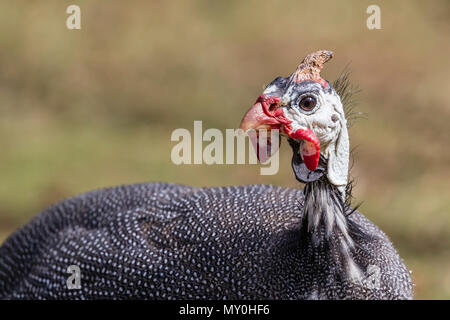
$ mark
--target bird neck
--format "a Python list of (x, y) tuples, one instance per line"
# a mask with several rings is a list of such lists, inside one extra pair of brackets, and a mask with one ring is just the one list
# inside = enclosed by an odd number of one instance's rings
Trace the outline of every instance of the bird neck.
[(304, 193), (304, 213), (303, 217), (307, 223), (306, 227), (308, 232), (317, 232), (324, 226), (327, 235), (330, 235), (333, 231), (335, 227), (350, 241), (351, 239), (348, 235), (346, 221), (346, 216), (347, 206), (342, 197), (341, 191), (335, 186), (331, 184), (325, 176), (323, 176), (317, 180), (309, 182), (305, 184)]
[(301, 232), (306, 238), (306, 243), (319, 251), (325, 250), (330, 254), (330, 258), (340, 260), (335, 262), (335, 265), (339, 265), (345, 268), (349, 277), (358, 279), (360, 272), (352, 257), (352, 253), (354, 248), (354, 242), (349, 227), (348, 214), (352, 211), (350, 207), (343, 199), (341, 190), (329, 182), (325, 175), (318, 179), (318, 180), (306, 183), (304, 190), (304, 197)]

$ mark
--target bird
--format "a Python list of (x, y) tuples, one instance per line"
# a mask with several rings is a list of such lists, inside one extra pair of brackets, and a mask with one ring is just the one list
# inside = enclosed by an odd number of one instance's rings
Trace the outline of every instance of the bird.
[[(340, 77), (332, 84), (321, 77), (320, 72), (333, 53), (327, 50), (318, 50), (306, 56), (291, 75), (273, 80), (243, 117), (240, 127), (243, 131), (277, 130), (288, 141), (293, 153), (291, 164), (295, 178), (305, 187), (289, 188), (271, 185), (253, 185), (204, 188), (168, 183), (145, 183), (119, 186), (95, 190), (53, 204), (7, 238), (0, 248), (0, 299), (149, 299), (162, 300), (185, 299), (266, 299), (270, 300), (413, 299), (413, 285), (410, 272), (385, 233), (351, 205), (352, 182), (349, 178), (349, 152), (348, 120), (345, 113), (345, 106), (348, 96), (348, 76)], [(68, 280), (73, 266), (78, 268), (79, 286), (70, 287)]]

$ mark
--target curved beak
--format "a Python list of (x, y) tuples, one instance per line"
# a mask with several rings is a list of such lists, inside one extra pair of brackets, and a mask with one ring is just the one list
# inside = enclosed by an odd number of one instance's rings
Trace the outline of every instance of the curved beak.
[(268, 116), (264, 110), (262, 103), (257, 101), (247, 112), (244, 116), (242, 120), (241, 119), (240, 129), (247, 131), (253, 129), (257, 130), (262, 129), (269, 129), (278, 128), (281, 126), (281, 122), (276, 119), (276, 118), (272, 116)]
[[(251, 130), (256, 131), (256, 135), (250, 135), (250, 139), (256, 151), (257, 158), (263, 163), (271, 156), (273, 151), (271, 137), (272, 133), (267, 133), (264, 135), (260, 136), (260, 130), (265, 130), (269, 131), (273, 129), (280, 129), (283, 123), (283, 121), (279, 119), (280, 111), (276, 112), (280, 99), (279, 97), (269, 97), (263, 95), (258, 98), (256, 102), (247, 112), (244, 116), (241, 122), (240, 127), (243, 131), (248, 133)], [(269, 111), (272, 107), (275, 112)]]
[[(292, 138), (298, 140), (303, 140), (300, 150), (303, 160), (307, 168), (311, 171), (315, 171), (318, 165), (320, 154), (320, 144), (318, 139), (310, 129), (302, 129), (292, 130), (292, 126), (290, 125), (292, 121), (286, 118), (281, 108), (279, 108), (281, 99), (280, 97), (269, 97), (263, 94), (258, 98), (256, 102), (247, 112), (241, 121), (240, 128), (246, 132), (253, 129), (257, 131), (263, 129), (269, 130), (282, 128), (287, 135)], [(256, 149), (258, 157), (259, 159), (259, 136), (256, 142), (253, 143)], [(267, 146), (271, 146), (270, 135), (267, 135)]]

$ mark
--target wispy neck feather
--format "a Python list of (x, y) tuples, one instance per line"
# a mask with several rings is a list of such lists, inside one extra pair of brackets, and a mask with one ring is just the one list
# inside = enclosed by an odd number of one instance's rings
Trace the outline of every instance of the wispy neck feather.
[(361, 278), (361, 271), (355, 262), (352, 256), (355, 248), (355, 244), (350, 229), (351, 222), (347, 219), (347, 215), (352, 211), (349, 205), (343, 200), (341, 191), (335, 186), (329, 183), (325, 176), (315, 181), (307, 183), (304, 189), (304, 194), (302, 231), (308, 238), (314, 248), (323, 251), (332, 258), (337, 271), (345, 271), (344, 274), (352, 281), (359, 281)]

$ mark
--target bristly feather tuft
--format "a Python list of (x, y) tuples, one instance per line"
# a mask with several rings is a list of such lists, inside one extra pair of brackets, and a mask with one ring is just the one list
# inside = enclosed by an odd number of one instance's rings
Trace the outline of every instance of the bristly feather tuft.
[(336, 92), (340, 97), (341, 101), (343, 105), (347, 121), (347, 127), (351, 127), (357, 119), (362, 118), (366, 118), (367, 115), (365, 113), (359, 112), (355, 109), (357, 104), (356, 95), (361, 91), (358, 86), (352, 84), (349, 79), (351, 73), (348, 64), (341, 73), (339, 77), (333, 82), (333, 86)]
[[(303, 211), (301, 233), (310, 239), (305, 239), (305, 243), (311, 242), (316, 247), (325, 246), (335, 261), (335, 265), (339, 267), (348, 278), (353, 281), (360, 281), (362, 276), (361, 267), (353, 258), (357, 244), (359, 239), (371, 240), (371, 236), (365, 232), (352, 220), (347, 218), (359, 207), (352, 208), (345, 202), (343, 201), (339, 191), (335, 186), (330, 184), (326, 178), (323, 177), (315, 181), (305, 184), (304, 193), (305, 197), (300, 205)], [(359, 251), (363, 249), (358, 247)]]

